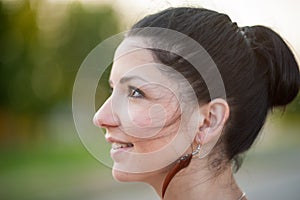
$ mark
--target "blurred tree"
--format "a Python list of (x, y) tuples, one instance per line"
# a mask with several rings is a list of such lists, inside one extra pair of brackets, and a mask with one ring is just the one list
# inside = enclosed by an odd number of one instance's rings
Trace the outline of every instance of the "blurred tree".
[(33, 136), (36, 123), (40, 123), (44, 116), (58, 104), (65, 104), (70, 106), (73, 83), (77, 71), (80, 65), (89, 52), (99, 43), (104, 39), (118, 32), (119, 30), (119, 25), (116, 13), (108, 6), (101, 5), (90, 8), (84, 6), (79, 3), (74, 3), (65, 5), (55, 4), (44, 1), (38, 1), (23, 0), (19, 1), (0, 1), (0, 43), (1, 47), (0, 62), (0, 140), (6, 142), (5, 138), (15, 139), (19, 137), (26, 140)]

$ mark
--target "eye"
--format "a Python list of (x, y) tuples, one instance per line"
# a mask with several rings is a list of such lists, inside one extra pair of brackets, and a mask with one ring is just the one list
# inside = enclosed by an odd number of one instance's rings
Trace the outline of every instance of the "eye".
[(136, 98), (142, 98), (144, 97), (144, 93), (139, 89), (135, 87), (131, 86), (129, 86), (129, 97)]

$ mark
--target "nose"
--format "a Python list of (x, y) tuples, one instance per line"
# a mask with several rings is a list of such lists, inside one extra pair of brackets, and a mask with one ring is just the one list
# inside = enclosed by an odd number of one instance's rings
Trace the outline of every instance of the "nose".
[(117, 114), (114, 114), (112, 107), (112, 103), (111, 98), (110, 98), (106, 100), (106, 101), (95, 114), (93, 120), (94, 125), (95, 125), (101, 128), (115, 127), (119, 125), (119, 121), (116, 115)]

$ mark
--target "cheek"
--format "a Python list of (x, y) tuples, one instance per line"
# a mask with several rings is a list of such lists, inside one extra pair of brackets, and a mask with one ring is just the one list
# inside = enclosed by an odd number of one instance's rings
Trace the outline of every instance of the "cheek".
[(145, 138), (154, 137), (166, 126), (167, 118), (167, 111), (164, 106), (163, 106), (159, 104), (152, 104), (148, 103), (142, 104), (136, 104), (132, 103), (131, 105), (130, 103), (128, 108), (129, 114), (129, 118), (132, 124), (132, 127), (137, 131), (136, 136), (136, 137)]
[(129, 111), (130, 117), (133, 123), (138, 127), (143, 128), (160, 127), (162, 128), (167, 120), (167, 111), (164, 106), (157, 104), (138, 105), (129, 105)]
[(148, 105), (143, 105), (141, 106), (133, 104), (129, 104), (128, 109), (129, 118), (134, 127), (141, 128), (143, 128), (150, 127), (152, 123), (152, 118), (149, 112), (150, 106)]

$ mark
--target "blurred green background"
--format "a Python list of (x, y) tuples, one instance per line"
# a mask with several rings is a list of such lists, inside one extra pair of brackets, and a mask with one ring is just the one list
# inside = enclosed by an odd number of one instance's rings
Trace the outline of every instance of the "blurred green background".
[[(13, 199), (115, 199), (119, 198), (138, 199), (157, 199), (152, 190), (143, 185), (117, 183), (112, 179), (110, 169), (104, 166), (94, 159), (85, 149), (78, 137), (73, 123), (71, 106), (72, 88), (76, 74), (83, 60), (92, 49), (103, 40), (112, 35), (124, 30), (124, 23), (116, 10), (108, 4), (86, 5), (78, 2), (66, 3), (31, 0), (6, 1), (2, 0), (0, 4), (0, 134), (0, 199), (8, 200)], [(236, 175), (242, 185), (253, 199), (261, 199), (264, 189), (255, 187), (251, 180), (261, 180), (264, 185), (272, 182), (273, 173), (282, 180), (287, 179), (285, 185), (279, 187), (290, 195), (295, 193), (299, 189), (300, 177), (294, 174), (299, 174), (300, 160), (300, 95), (297, 100), (287, 107), (283, 116), (281, 111), (276, 111), (268, 120), (261, 137), (254, 148), (250, 152), (241, 171)], [(286, 191), (283, 187), (292, 188), (292, 192)]]

